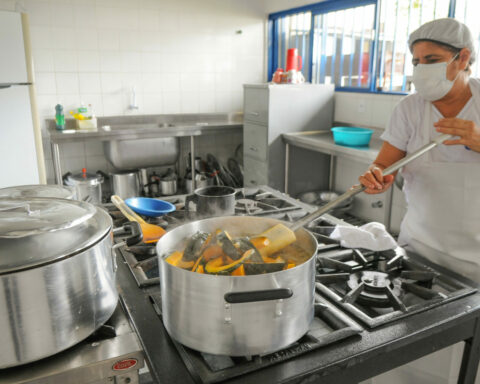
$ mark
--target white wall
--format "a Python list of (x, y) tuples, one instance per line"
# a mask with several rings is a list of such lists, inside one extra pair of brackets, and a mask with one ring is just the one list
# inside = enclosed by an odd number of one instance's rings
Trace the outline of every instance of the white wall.
[[(265, 13), (255, 0), (16, 0), (0, 0), (0, 9), (29, 13), (40, 119), (45, 127), (44, 120), (53, 117), (55, 104), (62, 103), (68, 112), (81, 102), (91, 103), (98, 116), (146, 114), (229, 112), (241, 110), (243, 105), (243, 83), (265, 82)], [(93, 171), (98, 169), (109, 171), (110, 167), (105, 160), (101, 143), (91, 142), (78, 142), (64, 145), (60, 148), (63, 171), (79, 172), (84, 166)], [(43, 128), (47, 175), (51, 183), (53, 176), (50, 147)], [(138, 110), (129, 110), (132, 87), (136, 87)], [(224, 144), (220, 135), (216, 140), (221, 148), (235, 144), (229, 137)], [(210, 148), (199, 148), (201, 153)]]
[[(247, 6), (245, 2), (232, 0), (58, 0), (0, 0), (0, 9), (25, 11), (29, 14), (40, 112), (40, 116), (52, 116), (54, 104), (61, 101), (68, 110), (82, 101), (93, 104), (97, 114), (101, 116), (129, 114), (219, 112), (242, 109), (242, 83), (263, 81), (264, 65), (264, 20), (261, 12)], [(132, 86), (136, 87), (139, 110), (128, 111)]]

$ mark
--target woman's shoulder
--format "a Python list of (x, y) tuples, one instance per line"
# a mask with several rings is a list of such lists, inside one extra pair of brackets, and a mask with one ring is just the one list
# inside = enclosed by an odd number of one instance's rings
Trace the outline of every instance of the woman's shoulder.
[(415, 116), (419, 112), (423, 111), (424, 107), (424, 101), (422, 97), (417, 93), (413, 93), (408, 95), (407, 95), (400, 100), (396, 105), (393, 112), (400, 114), (404, 114), (411, 117)]
[(478, 91), (480, 91), (480, 78), (471, 77), (468, 83), (471, 88), (475, 88)]

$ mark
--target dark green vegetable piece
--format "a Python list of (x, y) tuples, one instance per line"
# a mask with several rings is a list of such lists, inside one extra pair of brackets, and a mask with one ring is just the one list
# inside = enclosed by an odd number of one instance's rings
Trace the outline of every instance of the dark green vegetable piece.
[(194, 261), (200, 256), (200, 252), (204, 243), (208, 237), (208, 233), (201, 232), (197, 232), (188, 240), (183, 256), (183, 261)]
[(217, 244), (221, 245), (222, 249), (225, 253), (228, 256), (233, 260), (237, 260), (241, 258), (244, 252), (239, 251), (234, 245), (229, 235), (226, 231), (222, 231), (217, 234)]
[(271, 273), (280, 271), (284, 268), (286, 263), (258, 263), (248, 262), (250, 263), (245, 263), (243, 264), (246, 276), (247, 275), (253, 275), (267, 273)]
[(254, 245), (250, 242), (248, 238), (239, 238), (236, 242), (236, 243), (239, 247), (241, 254), (245, 253), (247, 250), (252, 249), (254, 250), (254, 254), (251, 257), (251, 261), (257, 263), (263, 263), (263, 260), (259, 252)]

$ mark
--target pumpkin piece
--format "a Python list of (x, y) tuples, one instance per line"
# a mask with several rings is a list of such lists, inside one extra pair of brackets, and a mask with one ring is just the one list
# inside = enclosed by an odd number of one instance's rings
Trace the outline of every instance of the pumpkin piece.
[(237, 260), (242, 257), (242, 253), (235, 247), (229, 234), (225, 231), (221, 231), (221, 232), (217, 234), (217, 244), (221, 246), (226, 255), (228, 255), (231, 259), (236, 260)]
[(210, 245), (206, 248), (205, 249), (202, 254), (204, 260), (207, 262), (213, 259), (218, 257), (222, 257), (224, 253), (221, 246), (220, 246), (216, 244), (211, 244), (213, 245)]
[(196, 269), (195, 272), (204, 274), (205, 273), (204, 271), (204, 267), (203, 265), (199, 265)]
[(286, 263), (285, 267), (284, 268), (285, 270), (288, 269), (294, 268), (296, 265), (293, 263)]
[(221, 267), (222, 265), (223, 267), (223, 259), (222, 257), (218, 257), (213, 259), (212, 259), (205, 264), (205, 269), (204, 267), (205, 272), (210, 273), (212, 273), (209, 271), (212, 271)]
[(249, 259), (249, 261), (261, 263), (263, 261), (260, 254), (254, 245), (250, 242), (248, 238), (241, 238), (236, 241), (236, 244), (238, 244), (239, 249), (242, 254), (249, 250), (249, 249), (253, 249), (254, 250), (254, 254)]
[(189, 239), (185, 248), (184, 253), (183, 259), (186, 261), (194, 261), (200, 256), (200, 252), (204, 243), (207, 239), (209, 235), (203, 232), (197, 232)]
[(172, 253), (164, 260), (168, 263), (174, 266), (177, 266), (178, 262), (182, 259), (183, 253), (184, 252), (176, 251)]
[(284, 263), (284, 262), (283, 258), (279, 256), (275, 258), (270, 257), (266, 256), (263, 256), (262, 258), (265, 263)]
[(236, 268), (231, 274), (231, 276), (245, 276), (245, 271), (243, 263), (240, 267)]
[[(205, 272), (208, 273), (216, 274), (220, 273), (225, 272), (229, 273), (241, 263), (243, 262), (253, 255), (254, 251), (252, 250), (247, 250), (249, 251), (245, 252), (241, 258), (232, 262), (232, 263), (225, 265), (220, 265), (216, 258), (212, 260), (205, 265)], [(217, 258), (220, 259), (222, 262), (222, 258)]]
[(261, 237), (257, 237), (250, 239), (250, 241), (255, 248), (260, 249), (265, 247), (269, 245), (270, 244), (270, 240), (267, 237), (263, 236)]
[(182, 258), (176, 265), (176, 267), (180, 267), (179, 268), (191, 270), (195, 263), (192, 259), (192, 261), (186, 261)]

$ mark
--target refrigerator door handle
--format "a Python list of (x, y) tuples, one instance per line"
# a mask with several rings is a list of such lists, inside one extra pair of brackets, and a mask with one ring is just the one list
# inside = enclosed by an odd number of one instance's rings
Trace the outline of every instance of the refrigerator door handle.
[(27, 82), (25, 83), (15, 83), (1, 84), (0, 82), (0, 89), (10, 88), (12, 86), (23, 86), (32, 85), (32, 83), (31, 82)]

